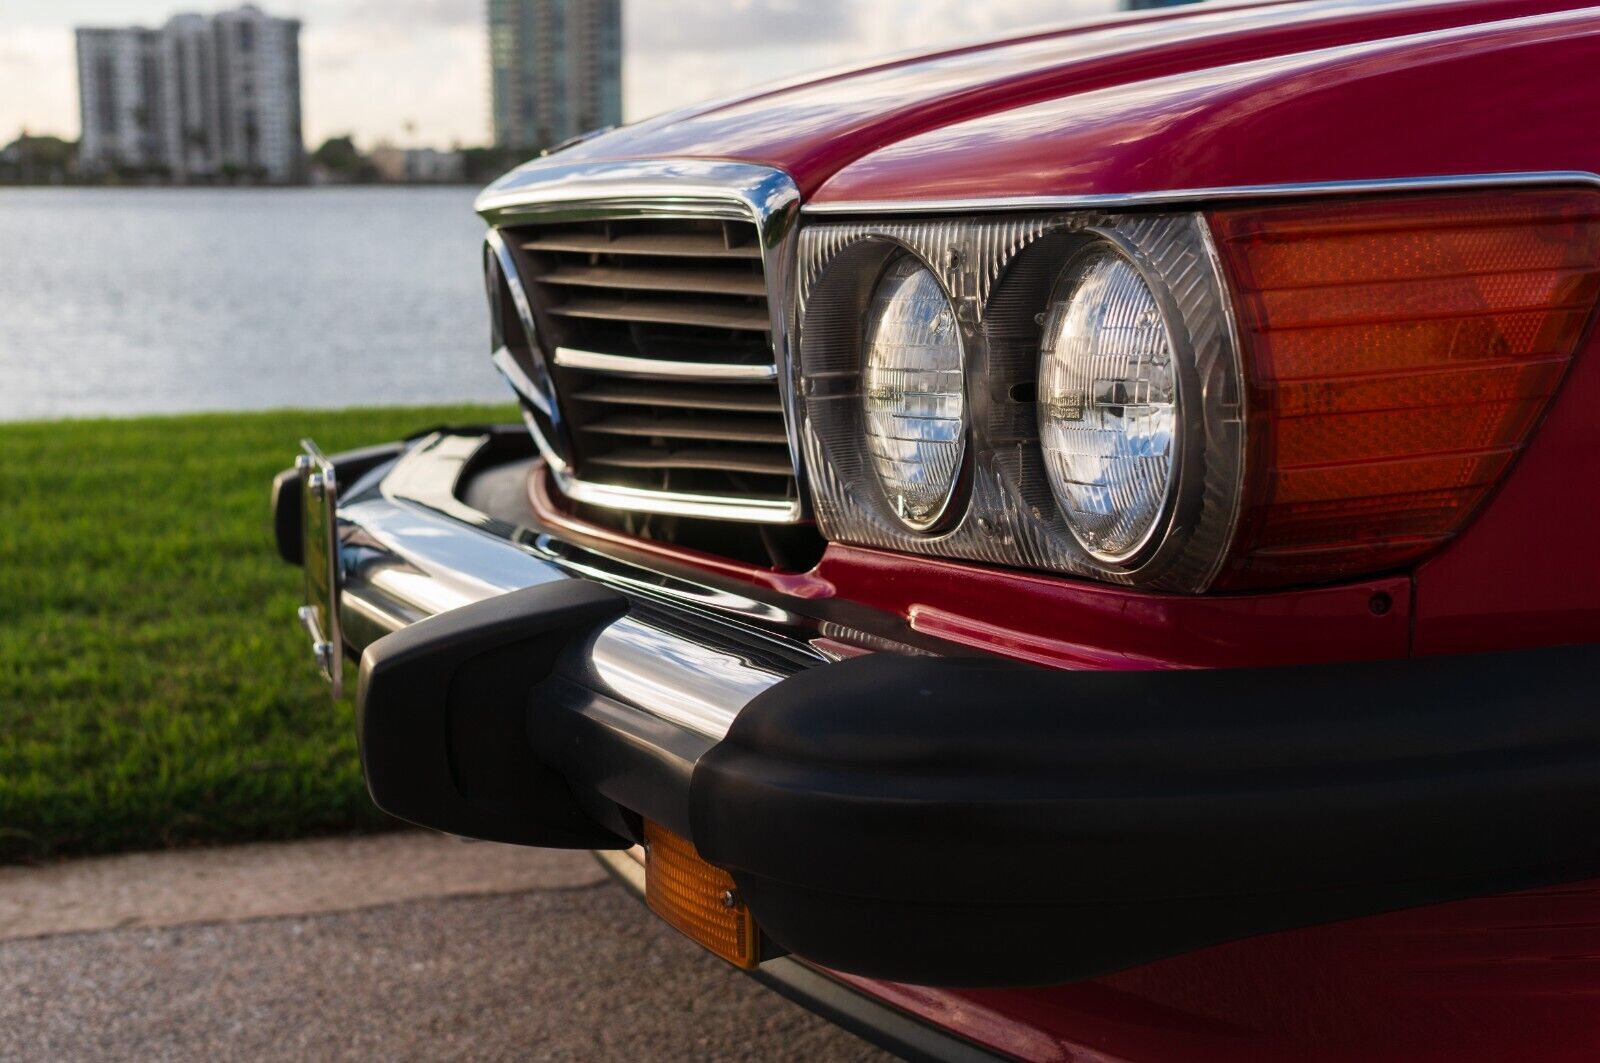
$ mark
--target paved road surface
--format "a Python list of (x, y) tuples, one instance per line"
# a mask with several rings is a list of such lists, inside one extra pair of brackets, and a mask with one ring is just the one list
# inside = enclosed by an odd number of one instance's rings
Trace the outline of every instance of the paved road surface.
[[(732, 971), (642, 912), (636, 901), (596, 873), (586, 854), (540, 854), (401, 835), (391, 840), (309, 845), (249, 847), (219, 854), (167, 854), (0, 873), (0, 958), (0, 1060), (217, 1060), (221, 1059), (882, 1060), (879, 1052)], [(478, 868), (494, 893), (441, 871), (429, 897), (427, 866), (450, 868), (462, 853), (495, 867)], [(370, 894), (386, 904), (350, 909), (360, 878), (351, 865), (368, 866)], [(108, 914), (126, 925), (119, 929), (74, 929), (103, 924)], [(337, 873), (346, 877), (335, 897), (325, 883)], [(300, 899), (308, 914), (280, 914)]]

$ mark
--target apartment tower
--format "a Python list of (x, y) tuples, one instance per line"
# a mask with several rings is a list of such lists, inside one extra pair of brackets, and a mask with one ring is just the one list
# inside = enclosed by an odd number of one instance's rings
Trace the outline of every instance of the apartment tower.
[(245, 177), (276, 182), (296, 181), (304, 175), (299, 56), (299, 21), (272, 17), (251, 5), (211, 15), (177, 14), (161, 28), (78, 28), (77, 42), (82, 132), (80, 166), (87, 172), (121, 170), (169, 176), (177, 181), (207, 181)]
[(497, 146), (533, 150), (543, 149), (598, 127), (621, 123), (621, 0), (488, 0), (493, 133)]

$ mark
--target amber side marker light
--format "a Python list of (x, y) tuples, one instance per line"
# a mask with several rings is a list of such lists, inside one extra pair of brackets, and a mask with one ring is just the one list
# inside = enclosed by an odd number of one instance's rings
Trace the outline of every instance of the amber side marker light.
[(1527, 441), (1565, 374), (1600, 294), (1600, 193), (1584, 190), (1528, 189), (1330, 201), (1217, 211), (1208, 217), (1233, 292), (1248, 387), (1248, 470), (1238, 532), (1218, 586), (1236, 588), (1340, 577), (1403, 565), (1438, 547), (1462, 529)]
[(759, 930), (728, 873), (700, 859), (691, 842), (654, 823), (646, 820), (646, 900), (648, 907), (666, 922), (722, 959), (744, 969), (754, 968), (760, 960)]

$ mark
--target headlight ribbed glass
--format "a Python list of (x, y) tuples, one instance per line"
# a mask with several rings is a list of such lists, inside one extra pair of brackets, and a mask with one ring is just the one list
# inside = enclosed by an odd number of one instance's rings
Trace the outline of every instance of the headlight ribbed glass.
[(1103, 243), (1083, 253), (1064, 273), (1045, 324), (1040, 360), (1038, 406), (1041, 441), (1051, 489), (1073, 535), (1094, 558), (1113, 564), (1131, 561), (1150, 542), (1165, 513), (1176, 476), (1179, 408), (1172, 346), (1163, 313), (1151, 289), (1132, 262), (1119, 251)]
[(955, 489), (965, 450), (967, 415), (964, 392), (962, 347), (954, 312), (936, 277), (913, 256), (902, 254), (891, 262), (879, 281), (868, 308), (861, 395), (867, 447), (889, 505), (907, 526), (918, 531), (930, 528), (944, 515)]

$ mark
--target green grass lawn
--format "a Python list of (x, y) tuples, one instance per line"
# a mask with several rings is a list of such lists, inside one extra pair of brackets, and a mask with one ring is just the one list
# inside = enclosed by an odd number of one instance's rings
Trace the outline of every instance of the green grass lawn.
[(268, 489), (272, 475), (292, 464), (301, 435), (313, 435), (327, 452), (394, 439), (436, 423), (512, 419), (510, 408), (453, 407), (348, 411), (298, 411), (0, 425), (0, 861), (381, 828), (388, 822), (371, 804), (360, 778), (349, 703), (333, 704), (315, 671), (295, 615), (301, 574), (278, 559), (272, 539)]

